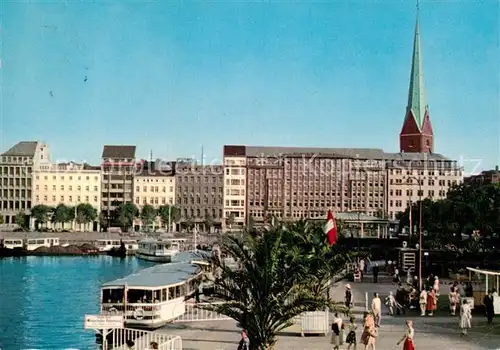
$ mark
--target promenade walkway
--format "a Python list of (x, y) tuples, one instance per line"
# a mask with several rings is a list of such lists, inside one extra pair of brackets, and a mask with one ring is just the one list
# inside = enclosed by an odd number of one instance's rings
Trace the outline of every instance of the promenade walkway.
[[(490, 350), (500, 349), (500, 323), (491, 327), (486, 325), (484, 319), (477, 316), (473, 318), (473, 328), (468, 337), (463, 337), (459, 334), (457, 317), (452, 317), (445, 314), (429, 317), (421, 317), (413, 313), (397, 317), (383, 316), (381, 327), (377, 341), (377, 349), (382, 350), (403, 348), (395, 345), (404, 332), (404, 323), (406, 318), (413, 319), (416, 332), (416, 348), (423, 349), (470, 350)], [(182, 336), (184, 350), (230, 350), (237, 348), (240, 335), (240, 330), (232, 319), (224, 321), (178, 323), (169, 325), (157, 331)], [(330, 336), (308, 336), (302, 337), (298, 334), (281, 334), (275, 350), (310, 350), (331, 349)], [(394, 288), (391, 283), (385, 282), (377, 284), (367, 282), (361, 283), (351, 283), (356, 304), (354, 312), (360, 326), (364, 308), (365, 292), (369, 292), (370, 300), (373, 292), (379, 292), (382, 296), (387, 295), (389, 290)], [(342, 301), (346, 282), (342, 281), (335, 285), (331, 292), (332, 299)], [(360, 338), (361, 330), (357, 333)], [(345, 349), (346, 345), (340, 348)]]

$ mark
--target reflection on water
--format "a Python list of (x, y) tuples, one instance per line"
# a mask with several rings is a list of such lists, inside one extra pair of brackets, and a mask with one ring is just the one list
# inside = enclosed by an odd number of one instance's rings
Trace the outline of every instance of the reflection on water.
[(151, 265), (151, 263), (131, 258), (121, 259), (104, 256), (94, 257), (33, 257), (0, 259), (0, 349), (5, 350), (34, 349), (52, 350), (61, 349), (96, 349), (94, 332), (83, 329), (83, 315), (99, 313), (100, 286), (103, 282), (119, 278)]

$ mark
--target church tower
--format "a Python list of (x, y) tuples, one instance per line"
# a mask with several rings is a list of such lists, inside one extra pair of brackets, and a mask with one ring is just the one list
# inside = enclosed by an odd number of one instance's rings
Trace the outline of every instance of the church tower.
[(433, 132), (431, 124), (424, 86), (420, 39), (420, 33), (418, 11), (418, 4), (417, 7), (417, 17), (414, 36), (413, 51), (411, 67), (409, 92), (405, 118), (400, 135), (400, 152), (413, 153), (432, 153), (434, 145)]

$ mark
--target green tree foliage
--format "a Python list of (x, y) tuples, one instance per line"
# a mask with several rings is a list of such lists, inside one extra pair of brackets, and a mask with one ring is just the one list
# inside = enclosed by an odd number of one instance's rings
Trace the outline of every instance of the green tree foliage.
[(70, 207), (67, 206), (61, 203), (57, 205), (55, 209), (52, 212), (52, 216), (51, 221), (56, 224), (61, 224), (61, 228), (64, 228), (64, 224), (71, 221), (75, 218), (74, 212), (74, 208)]
[(320, 238), (320, 227), (311, 225), (305, 222), (300, 222), (288, 227), (284, 225), (274, 225), (255, 236), (225, 235), (222, 241), (222, 251), (236, 262), (239, 268), (235, 269), (216, 259), (214, 263), (216, 267), (215, 290), (218, 297), (226, 301), (222, 304), (214, 304), (208, 308), (234, 319), (248, 332), (252, 349), (260, 350), (273, 348), (277, 340), (277, 333), (293, 324), (293, 318), (307, 311), (322, 310), (326, 307), (341, 309), (336, 304), (332, 304), (321, 288), (314, 286), (324, 273), (325, 279), (332, 277), (333, 270), (340, 267), (344, 258), (338, 258), (339, 265), (331, 269), (318, 271), (319, 266), (328, 261), (335, 261), (323, 234)]
[[(436, 246), (449, 243), (454, 244), (461, 240), (461, 234), (471, 235), (474, 230), (479, 230), (481, 236), (488, 236), (500, 231), (500, 185), (468, 185), (462, 184), (452, 187), (449, 191), (446, 198), (441, 200), (433, 201), (427, 198), (422, 201), (422, 230), (429, 232), (429, 238), (425, 240)], [(413, 226), (419, 226), (420, 202), (412, 204), (412, 218)], [(397, 216), (400, 221), (400, 228), (409, 226), (409, 212), (410, 208), (408, 208)]]
[(14, 218), (14, 223), (20, 227), (21, 228), (25, 230), (29, 227), (29, 219), (27, 215), (23, 212), (20, 212), (16, 214)]
[(42, 225), (47, 225), (51, 218), (53, 210), (54, 209), (50, 207), (45, 205), (37, 205), (31, 208), (31, 216), (35, 219), (35, 223), (37, 226)]
[(82, 203), (77, 206), (76, 210), (77, 214), (76, 220), (78, 224), (84, 225), (84, 230), (86, 230), (88, 225), (89, 224), (93, 222), (98, 218), (98, 214), (97, 209), (92, 206), (91, 204), (87, 203)]
[[(174, 206), (170, 205), (162, 205), (158, 210), (158, 214), (161, 220), (164, 227), (166, 227), (169, 225), (169, 221), (170, 219), (170, 224), (174, 223), (178, 223), (181, 217), (180, 213), (181, 215), (180, 209)], [(169, 231), (172, 228), (168, 227)]]
[(152, 225), (157, 215), (157, 211), (153, 206), (149, 205), (144, 205), (140, 213), (140, 217), (143, 225), (146, 229), (149, 229)]
[(133, 224), (134, 219), (138, 217), (139, 211), (137, 207), (132, 203), (122, 203), (117, 207), (115, 214), (117, 224), (126, 232)]

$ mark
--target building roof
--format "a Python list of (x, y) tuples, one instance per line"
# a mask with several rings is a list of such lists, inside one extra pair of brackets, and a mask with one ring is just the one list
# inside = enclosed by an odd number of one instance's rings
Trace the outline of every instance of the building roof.
[(438, 153), (414, 153), (403, 152), (399, 153), (385, 153), (385, 159), (388, 160), (414, 161), (430, 161), (428, 160), (437, 161), (450, 161), (450, 159)]
[(328, 156), (341, 158), (362, 159), (372, 160), (419, 161), (432, 160), (437, 161), (449, 161), (449, 159), (442, 155), (437, 153), (385, 153), (382, 149), (356, 148), (326, 148), (304, 147), (279, 147), (257, 146), (245, 146), (245, 155), (249, 157), (276, 156), (305, 155)]
[(128, 145), (106, 145), (103, 147), (102, 158), (115, 159), (135, 159), (136, 146)]
[(255, 157), (273, 155), (291, 155), (298, 154), (296, 155), (305, 154), (326, 155), (334, 157), (345, 158), (376, 159), (384, 159), (384, 151), (381, 149), (359, 148), (327, 148), (305, 147), (279, 147), (257, 146), (246, 146), (246, 156)]
[(422, 58), (420, 38), (420, 33), (418, 13), (417, 12), (417, 17), (414, 36), (412, 60), (410, 78), (410, 82), (408, 98), (407, 112), (411, 112), (420, 131), (422, 130), (423, 121), (428, 108), (426, 100), (426, 95), (424, 87), (424, 80), (422, 62)]
[(39, 143), (38, 141), (21, 141), (6, 151), (6, 152), (2, 153), (3, 156), (17, 156), (32, 157), (35, 155), (37, 147)]
[(102, 288), (111, 287), (123, 287), (127, 286), (128, 288), (139, 287), (153, 288), (175, 284), (191, 279), (201, 272), (200, 266), (186, 262), (178, 262), (158, 265), (141, 270), (137, 273), (109, 282), (103, 283)]

